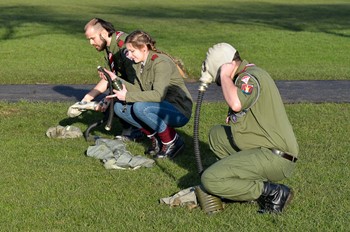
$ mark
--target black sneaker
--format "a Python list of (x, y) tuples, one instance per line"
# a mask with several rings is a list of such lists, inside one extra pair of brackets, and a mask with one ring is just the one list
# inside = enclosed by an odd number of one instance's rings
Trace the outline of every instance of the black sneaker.
[(177, 133), (175, 139), (172, 143), (162, 145), (162, 149), (156, 154), (154, 158), (162, 159), (163, 158), (167, 158), (172, 159), (179, 153), (184, 149), (185, 145), (184, 141), (181, 138)]
[(156, 136), (153, 136), (149, 139), (151, 139), (151, 146), (143, 153), (146, 155), (150, 155), (154, 156), (155, 155), (160, 151), (162, 143), (161, 142)]

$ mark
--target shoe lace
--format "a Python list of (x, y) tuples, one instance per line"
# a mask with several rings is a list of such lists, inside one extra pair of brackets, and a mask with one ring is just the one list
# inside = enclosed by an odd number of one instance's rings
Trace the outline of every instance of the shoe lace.
[(171, 145), (172, 144), (163, 144), (162, 149), (161, 147), (161, 152), (164, 153), (166, 153), (168, 149)]
[(156, 149), (158, 146), (158, 141), (156, 137), (152, 137), (151, 140), (151, 147), (152, 149)]

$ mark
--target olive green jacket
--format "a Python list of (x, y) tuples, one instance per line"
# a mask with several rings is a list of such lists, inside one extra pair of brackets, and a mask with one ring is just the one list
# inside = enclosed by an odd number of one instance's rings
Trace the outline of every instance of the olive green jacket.
[(257, 148), (259, 147), (272, 148), (291, 153), (296, 157), (300, 151), (293, 130), (277, 87), (274, 81), (266, 71), (254, 65), (248, 64), (247, 60), (243, 60), (236, 73), (234, 78), (235, 84), (238, 88), (237, 93), (242, 105), (242, 109), (250, 108), (245, 115), (241, 117), (237, 117), (237, 122), (231, 122), (231, 128), (235, 144), (242, 150)]
[(150, 51), (143, 69), (141, 71), (141, 62), (133, 65), (136, 72), (139, 84), (142, 91), (136, 91), (130, 90), (128, 86), (127, 87), (128, 91), (126, 95), (126, 102), (160, 102), (165, 100), (171, 103), (181, 112), (187, 117), (191, 117), (193, 103), (192, 98), (176, 65), (171, 58), (164, 54), (157, 53), (153, 51)]

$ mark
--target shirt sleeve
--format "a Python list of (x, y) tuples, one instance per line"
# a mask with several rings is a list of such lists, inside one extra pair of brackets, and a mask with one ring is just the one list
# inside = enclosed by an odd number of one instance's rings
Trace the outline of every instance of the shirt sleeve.
[(241, 73), (237, 78), (235, 82), (235, 84), (238, 88), (237, 89), (237, 93), (242, 106), (242, 110), (244, 110), (250, 108), (257, 100), (259, 96), (260, 86), (257, 79), (253, 76), (247, 73)]

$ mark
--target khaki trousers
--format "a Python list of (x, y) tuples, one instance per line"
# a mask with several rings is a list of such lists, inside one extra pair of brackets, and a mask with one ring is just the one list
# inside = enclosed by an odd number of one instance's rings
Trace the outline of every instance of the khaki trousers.
[(268, 148), (258, 148), (240, 151), (234, 144), (230, 128), (229, 126), (218, 125), (212, 128), (209, 135), (209, 144), (211, 149), (220, 160), (209, 167), (203, 172), (201, 179), (203, 187), (211, 194), (228, 199), (238, 201), (249, 201), (257, 199), (261, 195), (264, 181), (269, 181), (274, 182), (282, 180), (290, 176), (295, 168), (295, 163), (272, 153)]

